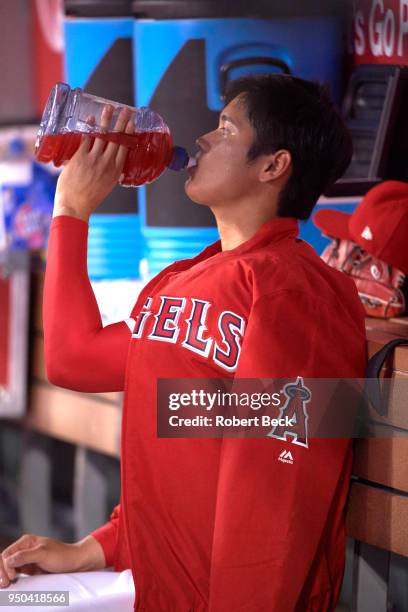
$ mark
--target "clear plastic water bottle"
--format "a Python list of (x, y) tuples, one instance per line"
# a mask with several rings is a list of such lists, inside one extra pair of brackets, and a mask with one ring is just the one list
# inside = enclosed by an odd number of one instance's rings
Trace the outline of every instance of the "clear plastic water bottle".
[[(80, 145), (83, 134), (88, 134), (93, 138), (98, 137), (106, 141), (126, 146), (129, 150), (120, 182), (123, 186), (137, 186), (152, 182), (168, 167), (174, 170), (180, 170), (195, 164), (194, 158), (190, 158), (185, 149), (181, 147), (174, 147), (169, 128), (160, 115), (147, 107), (135, 108), (85, 93), (79, 88), (72, 89), (67, 83), (57, 83), (50, 92), (42, 118), (35, 146), (35, 156), (39, 162), (53, 162), (57, 167), (72, 157)], [(115, 130), (117, 118), (123, 107), (129, 110), (129, 120), (133, 123), (131, 133), (126, 133)], [(108, 127), (102, 127), (102, 113), (107, 104), (113, 108), (112, 116)]]

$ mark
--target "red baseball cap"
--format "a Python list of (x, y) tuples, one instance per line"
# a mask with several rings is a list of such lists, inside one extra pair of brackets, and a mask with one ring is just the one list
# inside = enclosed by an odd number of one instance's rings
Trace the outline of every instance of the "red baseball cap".
[(369, 253), (408, 275), (408, 183), (396, 181), (386, 181), (369, 190), (359, 205), (352, 214), (349, 214), (334, 210), (325, 209), (317, 211), (313, 219), (316, 226), (325, 234), (333, 238), (350, 240), (356, 243)]

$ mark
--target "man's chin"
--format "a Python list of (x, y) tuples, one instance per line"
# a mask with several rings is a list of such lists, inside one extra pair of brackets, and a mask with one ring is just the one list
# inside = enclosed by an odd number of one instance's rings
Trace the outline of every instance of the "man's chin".
[(208, 206), (209, 204), (208, 200), (205, 199), (203, 193), (200, 193), (200, 191), (194, 183), (194, 177), (189, 177), (184, 184), (184, 189), (186, 194), (190, 200), (197, 204)]

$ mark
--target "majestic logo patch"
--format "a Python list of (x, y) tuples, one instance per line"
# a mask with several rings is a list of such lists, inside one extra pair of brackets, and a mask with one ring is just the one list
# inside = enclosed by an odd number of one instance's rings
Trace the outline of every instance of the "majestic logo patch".
[(293, 438), (292, 443), (308, 448), (307, 426), (308, 416), (306, 409), (306, 404), (311, 400), (311, 391), (304, 384), (303, 378), (299, 376), (295, 383), (288, 383), (284, 386), (283, 391), (287, 399), (281, 410), (278, 418), (287, 417), (294, 423), (290, 426), (284, 425), (276, 425), (266, 436), (288, 441), (289, 437)]
[(361, 233), (361, 237), (362, 237), (367, 240), (372, 240), (373, 238), (373, 236), (371, 230), (369, 226), (366, 226)]
[(293, 464), (293, 457), (291, 452), (289, 451), (283, 450), (279, 456), (278, 461), (280, 461), (284, 463), (288, 463)]

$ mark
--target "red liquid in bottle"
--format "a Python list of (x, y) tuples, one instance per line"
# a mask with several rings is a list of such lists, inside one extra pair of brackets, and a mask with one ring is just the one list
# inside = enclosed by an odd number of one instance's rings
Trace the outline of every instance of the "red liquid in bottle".
[[(127, 134), (116, 132), (93, 132), (91, 136), (92, 146), (96, 136), (107, 142), (112, 142), (126, 146), (129, 150), (123, 171), (124, 178), (120, 183), (127, 186), (136, 186), (151, 182), (159, 176), (171, 161), (173, 144), (169, 133), (155, 132), (140, 132), (133, 134)], [(35, 155), (38, 161), (45, 162), (53, 162), (57, 167), (71, 158), (79, 147), (81, 142), (82, 132), (68, 132), (59, 134), (44, 135), (36, 144)]]

